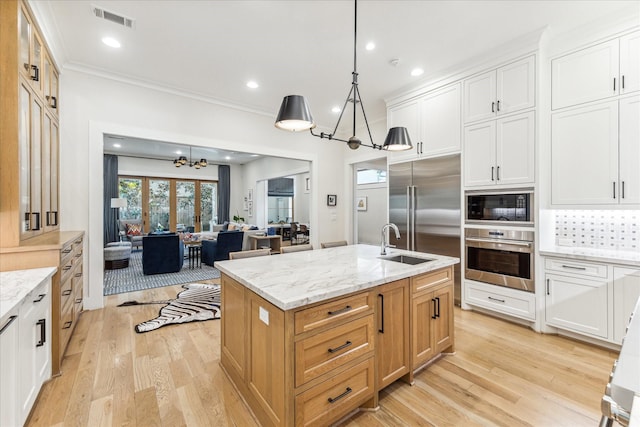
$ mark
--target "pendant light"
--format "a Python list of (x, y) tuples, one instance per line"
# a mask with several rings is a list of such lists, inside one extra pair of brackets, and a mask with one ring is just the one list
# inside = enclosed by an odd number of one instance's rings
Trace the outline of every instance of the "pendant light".
[(189, 147), (189, 151), (190, 155), (189, 158), (189, 162), (185, 156), (181, 156), (173, 161), (174, 167), (180, 167), (184, 165), (188, 164), (189, 167), (194, 167), (195, 169), (199, 169), (208, 165), (207, 160), (203, 158), (195, 162), (191, 160), (191, 147)]
[[(312, 135), (320, 138), (345, 142), (352, 149), (358, 149), (361, 145), (376, 149), (383, 149), (391, 151), (397, 151), (410, 150), (412, 146), (407, 129), (403, 127), (395, 127), (390, 129), (382, 146), (374, 143), (358, 87), (357, 58), (357, 0), (354, 0), (354, 63), (351, 87), (334, 129), (332, 133), (321, 132), (318, 134), (313, 132), (315, 126), (310, 109), (305, 97), (301, 95), (289, 95), (284, 97), (274, 125), (280, 129), (296, 132), (309, 130)], [(350, 101), (353, 105), (353, 121), (352, 136), (347, 140), (335, 137), (339, 125), (346, 107)], [(357, 104), (360, 105), (371, 145), (365, 144), (356, 136), (356, 120)]]

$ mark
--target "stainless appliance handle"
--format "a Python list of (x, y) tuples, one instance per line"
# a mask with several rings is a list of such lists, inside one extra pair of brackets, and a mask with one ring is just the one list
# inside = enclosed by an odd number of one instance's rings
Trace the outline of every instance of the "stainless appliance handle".
[(523, 246), (529, 248), (531, 247), (531, 242), (525, 242), (510, 240), (487, 239), (467, 237), (465, 241), (477, 242), (492, 243), (501, 243), (510, 245)]
[(412, 186), (412, 204), (411, 217), (412, 221), (411, 228), (411, 246), (410, 250), (415, 251), (416, 249), (416, 222), (417, 200), (417, 195), (416, 186)]
[(404, 249), (411, 250), (411, 231), (412, 233), (411, 227), (410, 216), (412, 209), (411, 186), (406, 186), (406, 198), (407, 204), (406, 215), (407, 233), (406, 242), (406, 248)]

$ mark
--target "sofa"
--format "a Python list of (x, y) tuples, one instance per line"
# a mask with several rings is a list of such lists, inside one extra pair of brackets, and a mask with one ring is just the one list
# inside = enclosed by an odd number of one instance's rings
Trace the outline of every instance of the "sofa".
[(218, 233), (216, 240), (202, 240), (202, 245), (201, 258), (202, 262), (213, 267), (215, 261), (229, 260), (229, 252), (236, 252), (242, 250), (243, 238), (244, 232), (240, 231), (222, 231)]
[(159, 234), (142, 237), (142, 245), (143, 249), (142, 258), (143, 274), (147, 275), (179, 272), (182, 268), (184, 261), (184, 245), (177, 234)]
[(248, 236), (255, 235), (267, 235), (267, 229), (260, 229), (256, 226), (252, 225), (232, 223), (228, 223), (221, 225), (214, 225), (213, 231), (207, 232), (194, 233), (201, 241), (209, 240), (213, 240), (217, 239), (219, 233), (228, 231), (229, 225), (235, 230), (239, 230), (243, 232), (242, 251), (251, 250), (251, 240)]
[(118, 221), (119, 235), (123, 237), (131, 243), (133, 248), (139, 247), (143, 245), (142, 238), (144, 237), (142, 219), (122, 219)]

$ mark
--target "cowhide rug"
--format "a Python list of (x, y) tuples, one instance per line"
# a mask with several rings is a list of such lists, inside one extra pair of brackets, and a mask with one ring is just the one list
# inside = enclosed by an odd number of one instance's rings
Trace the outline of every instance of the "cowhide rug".
[(135, 326), (135, 331), (139, 333), (151, 331), (170, 324), (174, 324), (215, 319), (220, 319), (221, 315), (221, 310), (220, 285), (216, 284), (205, 284), (194, 283), (183, 285), (184, 290), (177, 295), (176, 299), (170, 300), (146, 302), (128, 301), (121, 304), (118, 306), (125, 306), (155, 304), (168, 304), (160, 309), (158, 317), (141, 323)]

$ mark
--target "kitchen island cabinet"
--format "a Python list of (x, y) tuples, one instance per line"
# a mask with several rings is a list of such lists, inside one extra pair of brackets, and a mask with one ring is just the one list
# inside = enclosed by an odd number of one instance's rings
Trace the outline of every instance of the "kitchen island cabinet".
[[(286, 426), (301, 425), (326, 425), (341, 419), (359, 407), (377, 408), (379, 390), (401, 377), (410, 383), (413, 371), (443, 352), (453, 351), (452, 298), (441, 298), (439, 309), (435, 298), (453, 293), (452, 267), (459, 259), (398, 250), (392, 254), (407, 254), (431, 260), (417, 265), (402, 264), (381, 257), (377, 246), (355, 245), (274, 256), (216, 262), (222, 273), (221, 365), (262, 425)], [(430, 356), (416, 361), (411, 355), (413, 331), (419, 325), (430, 324), (438, 314), (447, 316), (448, 337)], [(433, 299), (428, 310), (412, 313), (411, 297), (428, 295)], [(432, 343), (434, 326), (429, 326), (427, 339)], [(285, 266), (299, 265), (295, 272)]]

